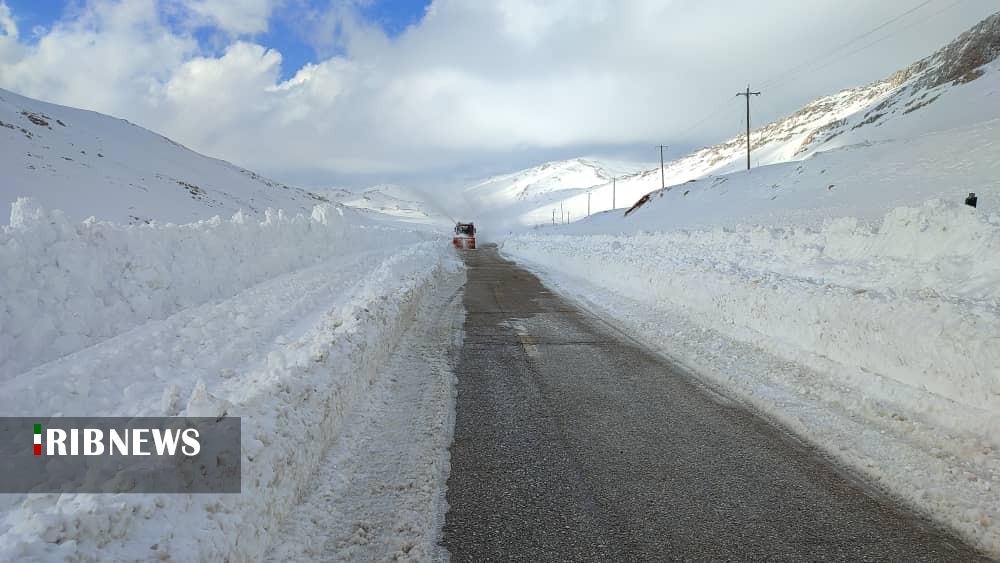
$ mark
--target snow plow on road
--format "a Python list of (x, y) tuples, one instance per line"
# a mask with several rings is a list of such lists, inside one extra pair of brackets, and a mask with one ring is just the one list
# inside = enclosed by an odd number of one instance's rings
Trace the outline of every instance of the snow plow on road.
[(474, 224), (470, 222), (471, 223), (457, 223), (455, 227), (455, 233), (453, 239), (453, 246), (457, 249), (476, 249), (475, 228)]

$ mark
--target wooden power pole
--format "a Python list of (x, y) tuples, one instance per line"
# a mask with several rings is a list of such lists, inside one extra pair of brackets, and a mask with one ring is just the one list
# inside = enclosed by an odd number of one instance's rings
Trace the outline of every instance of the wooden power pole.
[(746, 133), (747, 155), (747, 170), (750, 170), (751, 166), (751, 156), (750, 133), (750, 95), (760, 96), (761, 92), (752, 92), (748, 84), (746, 92), (737, 93), (737, 96), (744, 96), (746, 99)]
[(612, 210), (617, 208), (616, 207), (616, 177), (613, 177), (613, 195)]
[(659, 145), (660, 152), (661, 168), (661, 189), (665, 189), (664, 161), (663, 152), (665, 148), (669, 147), (666, 145)]

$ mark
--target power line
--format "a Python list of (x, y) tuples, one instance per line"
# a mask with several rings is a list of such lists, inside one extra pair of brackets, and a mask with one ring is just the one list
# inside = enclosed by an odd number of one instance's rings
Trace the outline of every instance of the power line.
[[(778, 73), (762, 83), (762, 89), (772, 89), (788, 81), (785, 77), (837, 54), (844, 49), (899, 21), (909, 15), (934, 2), (936, 0), (924, 0), (915, 6), (881, 23), (875, 27), (839, 45), (821, 56), (799, 64)], [(950, 4), (922, 19), (862, 47), (840, 56), (833, 60), (812, 69), (813, 73), (885, 40), (930, 18), (952, 8), (965, 0), (957, 0)], [(719, 116), (729, 110), (729, 101), (720, 102), (716, 107), (675, 135), (682, 138), (707, 122)]]
[[(923, 19), (912, 22), (908, 25), (897, 30), (893, 33), (882, 37), (866, 44), (856, 49), (845, 54), (843, 58), (851, 56), (865, 50), (886, 40), (901, 32), (921, 24), (946, 11), (956, 6), (966, 0), (956, 0), (942, 9), (927, 15)], [(819, 71), (839, 62), (841, 60), (833, 60), (817, 67), (813, 71)]]
[(726, 98), (725, 103), (721, 103), (716, 106), (716, 109), (709, 114), (695, 122), (676, 135), (682, 137), (689, 133), (709, 120), (718, 117), (730, 109), (731, 98)]
[(865, 32), (841, 44), (824, 54), (818, 57), (813, 57), (809, 60), (792, 67), (764, 81), (763, 87), (773, 87), (781, 78), (813, 65), (831, 56), (835, 55), (840, 51), (892, 24), (912, 13), (913, 13), (936, 0), (925, 0), (917, 5)]

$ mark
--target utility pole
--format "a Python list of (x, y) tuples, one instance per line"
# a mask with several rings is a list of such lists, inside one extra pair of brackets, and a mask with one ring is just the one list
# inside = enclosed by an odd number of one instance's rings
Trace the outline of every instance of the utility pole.
[(751, 163), (750, 156), (751, 152), (750, 141), (750, 96), (753, 95), (759, 96), (762, 92), (751, 92), (749, 85), (748, 85), (746, 90), (747, 91), (735, 94), (738, 96), (744, 96), (746, 99), (746, 133), (747, 155), (747, 170), (749, 171), (751, 167)]
[(612, 210), (617, 208), (616, 207), (616, 177), (613, 177), (613, 195)]
[(589, 217), (591, 213), (591, 193), (589, 190), (587, 193), (588, 198), (587, 201), (587, 217)]
[(566, 221), (565, 214), (563, 210), (563, 204), (564, 203), (560, 202), (560, 215), (562, 224), (565, 224)]
[(555, 219), (555, 210), (553, 207), (552, 214), (552, 224), (554, 225), (556, 224)]
[(669, 147), (666, 145), (659, 145), (660, 152), (661, 168), (661, 189), (665, 189), (664, 161), (663, 150)]

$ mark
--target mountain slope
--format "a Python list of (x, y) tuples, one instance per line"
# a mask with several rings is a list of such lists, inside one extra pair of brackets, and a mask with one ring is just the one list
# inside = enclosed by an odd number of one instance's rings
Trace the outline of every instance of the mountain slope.
[[(465, 214), (488, 214), (491, 222), (503, 228), (552, 222), (555, 210), (555, 220), (559, 222), (559, 202), (574, 195), (583, 194), (591, 187), (607, 184), (614, 175), (621, 174), (626, 165), (608, 165), (592, 159), (577, 158), (571, 160), (552, 162), (514, 173), (492, 177), (465, 189), (463, 193)], [(577, 218), (584, 216), (576, 213)]]
[(424, 194), (416, 190), (392, 184), (384, 184), (370, 187), (362, 191), (354, 191), (341, 188), (322, 192), (322, 196), (330, 200), (366, 213), (375, 218), (382, 216), (387, 219), (413, 224), (419, 224), (438, 227), (449, 226), (453, 221), (449, 215), (435, 204)]
[[(924, 134), (972, 125), (1000, 117), (1000, 15), (999, 11), (959, 36), (943, 48), (884, 79), (862, 87), (848, 89), (813, 101), (794, 113), (751, 132), (752, 159), (756, 166), (807, 159), (816, 154), (840, 148), (916, 137)], [(587, 216), (589, 195), (591, 212), (630, 206), (643, 196), (661, 187), (660, 168), (618, 177), (613, 206), (612, 185), (600, 175), (578, 178), (572, 173), (563, 173), (555, 162), (500, 178), (532, 178), (548, 166), (556, 172), (545, 177), (547, 185), (559, 187), (563, 191), (548, 191), (546, 198), (533, 207), (527, 202), (510, 203), (515, 200), (508, 185), (492, 180), (469, 189), (466, 193), (494, 206), (505, 200), (512, 217), (507, 222), (528, 226), (550, 224), (552, 209), (563, 208), (573, 221)], [(712, 175), (723, 175), (745, 170), (746, 136), (740, 135), (719, 144), (704, 148), (666, 165), (664, 172), (667, 187)]]
[[(920, 134), (969, 124), (1000, 116), (1000, 100), (994, 95), (1000, 82), (995, 62), (1000, 52), (1000, 12), (978, 24), (941, 49), (884, 79), (862, 87), (849, 89), (815, 100), (796, 112), (752, 132), (751, 143), (754, 161), (765, 164), (807, 157), (814, 153), (856, 143), (910, 137)], [(709, 147), (671, 164), (670, 171), (678, 183), (708, 173), (738, 170), (743, 166), (746, 138), (742, 135), (715, 146)]]
[(200, 155), (166, 138), (122, 120), (97, 113), (41, 102), (0, 89), (0, 203), (8, 207), (17, 197), (30, 196), (49, 208), (63, 210), (70, 218), (81, 219), (89, 216), (121, 222), (147, 222), (154, 219), (159, 221), (186, 222), (218, 215), (228, 216), (241, 209), (247, 214), (259, 214), (269, 207), (306, 212), (324, 198), (314, 193), (284, 185), (223, 161)]

